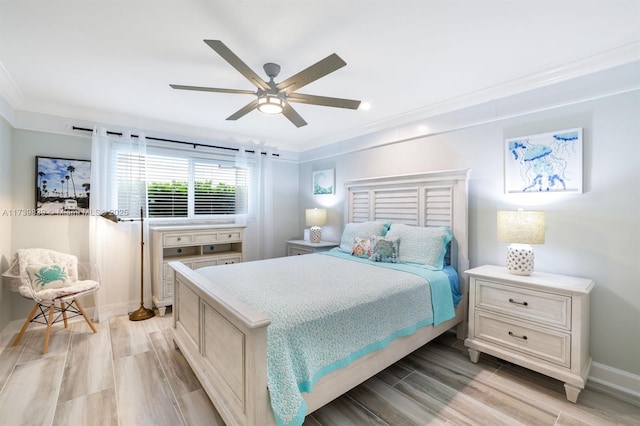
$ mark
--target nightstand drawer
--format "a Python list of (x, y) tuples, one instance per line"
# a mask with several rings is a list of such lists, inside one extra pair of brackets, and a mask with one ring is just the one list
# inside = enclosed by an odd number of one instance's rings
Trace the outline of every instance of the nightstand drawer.
[(529, 325), (512, 319), (477, 310), (475, 316), (475, 333), (474, 337), (495, 344), (565, 367), (570, 367), (570, 350), (571, 338), (570, 334)]
[(315, 252), (311, 249), (301, 247), (291, 246), (288, 248), (288, 252), (287, 255), (290, 256), (302, 255), (314, 253)]
[(476, 289), (476, 307), (496, 312), (514, 316), (544, 325), (549, 325), (569, 330), (571, 329), (571, 297), (551, 293), (529, 290), (515, 286), (506, 285), (478, 279)]

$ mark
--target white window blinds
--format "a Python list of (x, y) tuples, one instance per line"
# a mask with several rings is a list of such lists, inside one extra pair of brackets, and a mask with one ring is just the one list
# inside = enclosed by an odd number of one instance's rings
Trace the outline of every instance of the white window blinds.
[[(146, 156), (121, 151), (117, 153), (118, 209), (134, 210), (136, 205), (145, 206), (150, 218), (213, 218), (223, 216), (244, 215), (248, 213), (249, 192), (253, 191), (250, 166), (240, 167), (235, 165), (233, 158), (199, 153), (194, 157), (183, 151), (155, 150), (148, 146)], [(139, 192), (142, 196), (136, 196)]]

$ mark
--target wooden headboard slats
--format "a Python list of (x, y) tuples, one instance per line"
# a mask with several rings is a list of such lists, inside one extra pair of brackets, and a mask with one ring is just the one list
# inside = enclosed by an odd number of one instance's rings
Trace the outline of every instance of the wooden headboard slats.
[(411, 174), (394, 176), (359, 179), (345, 182), (346, 198), (346, 207), (345, 216), (346, 222), (384, 221), (419, 226), (449, 226), (455, 235), (451, 246), (450, 261), (460, 272), (468, 268), (468, 237), (467, 220), (468, 180), (470, 171), (465, 169)]

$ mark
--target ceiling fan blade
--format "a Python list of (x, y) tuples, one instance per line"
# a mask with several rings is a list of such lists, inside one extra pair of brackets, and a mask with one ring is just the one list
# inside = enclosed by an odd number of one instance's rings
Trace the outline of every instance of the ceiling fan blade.
[(346, 65), (346, 64), (338, 55), (334, 53), (287, 79), (277, 84), (276, 86), (278, 90), (287, 94), (299, 89), (304, 86)]
[(352, 109), (357, 109), (362, 101), (330, 97), (311, 95), (296, 93), (292, 93), (286, 98), (289, 102), (309, 104), (324, 106)]
[(307, 125), (307, 123), (289, 104), (285, 104), (282, 114), (292, 122), (297, 128)]
[(230, 116), (225, 120), (236, 120), (242, 117), (253, 110), (257, 108), (258, 104), (257, 99), (256, 99), (251, 102)]
[(203, 40), (208, 45), (253, 84), (258, 88), (265, 90), (269, 90), (270, 89), (269, 85), (252, 70), (222, 42), (218, 40)]
[(181, 85), (169, 84), (173, 89), (186, 90), (198, 91), (213, 92), (225, 93), (240, 94), (248, 94), (255, 95), (256, 93), (255, 91), (247, 90), (234, 89), (212, 88), (208, 87), (194, 86)]

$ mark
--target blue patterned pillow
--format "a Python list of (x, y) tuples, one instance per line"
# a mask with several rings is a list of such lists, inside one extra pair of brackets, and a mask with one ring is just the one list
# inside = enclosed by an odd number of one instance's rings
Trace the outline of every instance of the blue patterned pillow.
[(370, 222), (354, 223), (350, 223), (346, 224), (340, 242), (340, 250), (348, 253), (352, 253), (355, 237), (370, 236), (375, 235), (380, 236), (384, 235), (390, 224), (384, 222), (380, 222), (368, 221)]
[(428, 266), (430, 269), (441, 270), (444, 266), (444, 259), (447, 247), (453, 236), (450, 227), (419, 227), (402, 224), (393, 224), (387, 234), (388, 237), (400, 238), (401, 242), (401, 249), (399, 255), (399, 261), (403, 263), (414, 263)]
[(376, 262), (398, 263), (399, 243), (399, 239), (395, 238), (378, 236), (374, 236), (370, 237), (371, 253), (369, 260)]

